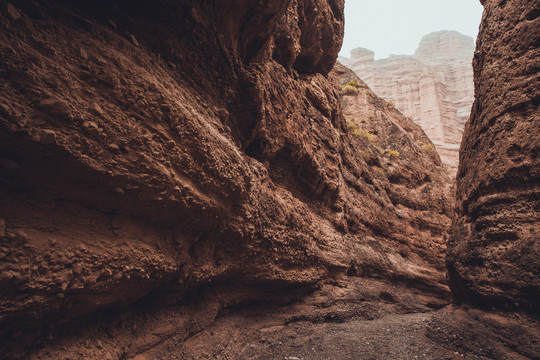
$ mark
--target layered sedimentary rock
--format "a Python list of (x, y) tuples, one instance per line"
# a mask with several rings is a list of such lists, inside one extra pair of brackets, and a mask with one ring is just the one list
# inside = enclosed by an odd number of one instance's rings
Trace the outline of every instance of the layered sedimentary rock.
[[(381, 284), (368, 290), (390, 306), (421, 309), (443, 305), (448, 296), (442, 260), (450, 210), (447, 177), (440, 172), (438, 156), (422, 150), (417, 141), (428, 142), (419, 130), (375, 97), (362, 98), (382, 124), (370, 123), (379, 134), (376, 144), (350, 133), (339, 107), (339, 84), (327, 76), (337, 57), (343, 33), (343, 0), (306, 0), (201, 2), (195, 1), (39, 2), (35, 1), (0, 2), (0, 332), (2, 357), (32, 356), (43, 358), (131, 358), (175, 334), (179, 341), (209, 324), (223, 308), (254, 301), (288, 301), (337, 280), (357, 287), (349, 295), (362, 302), (363, 278)], [(101, 319), (100, 327), (84, 330), (86, 325)], [(378, 145), (400, 153), (379, 153)]]
[(463, 349), (474, 349), (486, 358), (501, 359), (540, 359), (540, 239), (539, 192), (540, 168), (538, 155), (540, 151), (540, 72), (538, 60), (540, 56), (540, 3), (523, 0), (484, 1), (485, 7), (474, 59), (475, 100), (470, 119), (466, 126), (460, 153), (460, 163), (457, 178), (457, 208), (448, 245), (447, 263), (450, 287), (458, 305), (441, 311), (433, 320), (432, 337), (452, 342)]
[(361, 48), (351, 50), (351, 59), (343, 59), (345, 65), (354, 70), (379, 96), (394, 103), (399, 110), (420, 125), (434, 143), (444, 164), (455, 174), (458, 163), (458, 152), (464, 126), (469, 116), (473, 99), (473, 76), (471, 63), (474, 50), (473, 39), (454, 31), (441, 31), (426, 35), (421, 41), (414, 55), (392, 55), (388, 58), (374, 61), (374, 52)]
[(476, 97), (470, 120), (466, 125), (460, 157), (460, 165), (457, 180), (457, 215), (453, 224), (448, 256), (449, 277), (457, 300), (470, 302), (523, 308), (538, 313), (540, 309), (540, 220), (538, 211), (540, 169), (538, 156), (540, 148), (540, 114), (538, 109), (540, 96), (540, 80), (538, 60), (540, 53), (539, 7), (527, 1), (514, 0), (510, 1), (488, 1), (485, 5), (485, 11), (474, 59)]

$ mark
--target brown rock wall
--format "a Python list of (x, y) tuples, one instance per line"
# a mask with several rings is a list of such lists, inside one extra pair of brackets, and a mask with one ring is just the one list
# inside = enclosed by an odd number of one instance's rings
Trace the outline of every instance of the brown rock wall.
[(449, 277), (456, 299), (463, 302), (473, 302), (481, 306), (493, 305), (524, 309), (538, 313), (539, 309), (540, 269), (540, 241), (538, 207), (540, 117), (538, 112), (540, 82), (538, 63), (540, 39), (539, 5), (526, 1), (487, 1), (474, 60), (476, 97), (471, 117), (466, 127), (460, 155), (460, 165), (458, 174), (457, 211), (449, 244), (448, 261)]
[[(351, 285), (352, 295), (362, 291), (362, 279), (379, 279), (371, 298), (402, 299), (396, 288), (410, 287), (403, 309), (423, 309), (442, 306), (449, 297), (442, 263), (450, 205), (445, 186), (449, 180), (437, 172), (438, 159), (408, 147), (418, 129), (386, 121), (377, 126), (384, 144), (391, 144), (387, 136), (401, 142), (402, 160), (372, 168), (361, 154), (367, 149), (380, 162), (387, 161), (374, 146), (350, 134), (339, 107), (339, 84), (326, 75), (335, 62), (343, 31), (343, 3), (335, 0), (258, 2), (140, 1), (94, 2), (55, 1), (39, 3), (21, 0), (11, 2), (20, 17), (11, 16), (6, 1), (0, 2), (0, 284), (0, 332), (2, 357), (22, 357), (38, 343), (42, 350), (32, 356), (43, 358), (69, 357), (120, 358), (133, 357), (176, 333), (180, 340), (210, 323), (223, 308), (254, 301), (290, 301), (325, 284), (339, 282)], [(386, 109), (383, 100), (374, 98), (372, 106), (384, 118), (398, 116)], [(115, 319), (106, 332), (85, 325), (102, 319)]]

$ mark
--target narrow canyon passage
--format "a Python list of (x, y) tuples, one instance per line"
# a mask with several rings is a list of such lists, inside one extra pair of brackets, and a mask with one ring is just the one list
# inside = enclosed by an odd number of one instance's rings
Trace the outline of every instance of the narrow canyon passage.
[(344, 0), (208, 1), (183, 0), (171, 1), (0, 0), (0, 359), (104, 359), (108, 360), (199, 359), (540, 359), (538, 192), (539, 97), (539, 4), (524, 0), (487, 0), (474, 59), (475, 99), (472, 114), (465, 128), (456, 185), (444, 167), (432, 141), (420, 127), (377, 94), (352, 71), (336, 61), (344, 36)]

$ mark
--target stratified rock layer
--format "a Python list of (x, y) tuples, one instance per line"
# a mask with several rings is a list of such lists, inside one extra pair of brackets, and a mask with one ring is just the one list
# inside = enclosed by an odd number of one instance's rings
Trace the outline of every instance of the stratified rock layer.
[[(442, 306), (449, 297), (443, 260), (449, 215), (448, 178), (438, 170), (438, 158), (409, 145), (421, 135), (418, 128), (404, 129), (390, 120), (398, 111), (386, 109), (383, 101), (371, 96), (372, 110), (387, 120), (377, 127), (381, 143), (387, 135), (400, 141), (400, 157), (391, 161), (365, 140), (350, 134), (339, 107), (339, 85), (327, 77), (335, 62), (343, 34), (343, 0), (217, 1), (122, 1), (110, 2), (57, 1), (40, 2), (20, 0), (11, 4), (0, 2), (0, 280), (0, 357), (12, 358), (30, 353), (39, 358), (132, 358), (174, 335), (178, 342), (211, 323), (223, 308), (254, 301), (287, 302), (326, 284), (342, 284), (357, 304), (347, 309), (351, 317), (368, 297), (408, 311)], [(342, 304), (348, 299), (342, 290), (315, 296), (319, 304), (330, 295), (341, 294)], [(100, 319), (111, 320), (105, 328), (84, 327)], [(368, 159), (361, 155), (364, 150), (373, 155)], [(381, 171), (369, 164), (379, 161)], [(378, 285), (366, 287), (367, 279)]]
[(393, 55), (386, 59), (374, 61), (374, 52), (360, 48), (352, 50), (350, 59), (343, 59), (345, 65), (354, 70), (379, 96), (394, 103), (399, 110), (419, 124), (434, 143), (444, 164), (455, 174), (458, 163), (458, 152), (464, 126), (469, 116), (473, 99), (473, 76), (471, 62), (474, 50), (473, 39), (454, 31), (441, 31), (426, 35), (421, 41), (418, 48), (413, 56)]
[(539, 190), (540, 170), (539, 164), (540, 144), (540, 113), (539, 109), (540, 89), (539, 59), (540, 55), (540, 3), (523, 0), (499, 1), (485, 1), (485, 8), (474, 60), (475, 101), (470, 120), (467, 124), (461, 149), (459, 171), (457, 177), (457, 211), (449, 244), (447, 261), (450, 282), (455, 298), (460, 302), (471, 302), (483, 307), (493, 306), (522, 309), (540, 314), (540, 233)]

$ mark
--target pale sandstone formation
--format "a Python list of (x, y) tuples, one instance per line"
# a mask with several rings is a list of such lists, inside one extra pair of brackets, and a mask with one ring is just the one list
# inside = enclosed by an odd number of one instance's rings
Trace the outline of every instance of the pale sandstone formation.
[(436, 146), (443, 163), (455, 174), (458, 162), (458, 151), (464, 125), (468, 118), (473, 100), (472, 61), (474, 46), (473, 39), (454, 31), (441, 31), (426, 35), (421, 41), (414, 55), (392, 55), (388, 58), (374, 61), (374, 52), (361, 48), (351, 50), (351, 59), (343, 59), (345, 65), (352, 69), (381, 97), (392, 102), (405, 116), (411, 116), (416, 123), (420, 125)]

